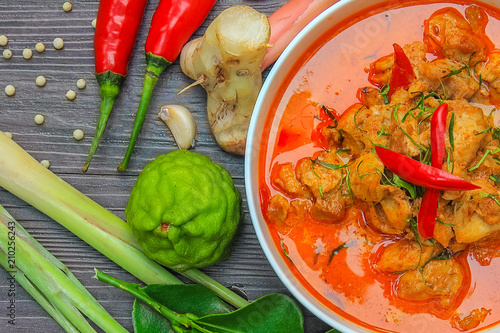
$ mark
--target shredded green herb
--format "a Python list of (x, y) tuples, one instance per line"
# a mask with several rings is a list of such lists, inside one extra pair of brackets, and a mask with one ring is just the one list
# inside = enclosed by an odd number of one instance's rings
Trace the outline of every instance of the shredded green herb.
[(396, 121), (397, 127), (402, 131), (404, 135), (408, 137), (411, 142), (420, 149), (424, 151), (427, 151), (427, 148), (417, 143), (401, 126), (397, 116), (397, 112), (400, 105), (399, 103), (394, 109), (393, 114), (393, 116)]
[(496, 128), (492, 131), (493, 135), (493, 139), (497, 139), (500, 140), (500, 128)]
[(350, 169), (348, 168), (346, 168), (346, 175), (345, 180), (346, 178), (346, 184), (348, 191), (349, 196), (351, 197), (353, 202), (354, 202), (354, 197), (351, 184), (351, 180)]
[(473, 97), (480, 91), (482, 84), (483, 81), (482, 76), (483, 75), (479, 74), (479, 78), (478, 87), (477, 89), (471, 97), (471, 98)]
[(479, 192), (480, 196), (476, 198), (473, 199), (488, 198), (489, 198), (495, 201), (496, 204), (500, 206), (500, 201), (498, 199), (498, 195), (494, 194), (487, 193), (483, 192)]
[(494, 150), (496, 151), (490, 151), (492, 150), (488, 149), (483, 156), (479, 162), (473, 167), (468, 170), (468, 171), (472, 171), (477, 169), (484, 161), (489, 154), (495, 154), (499, 152), (500, 152), (500, 149)]
[(497, 184), (500, 184), (500, 174), (491, 174), (489, 178)]
[(333, 258), (342, 250), (346, 248), (348, 248), (347, 243), (343, 243), (333, 250), (332, 251), (329, 258), (328, 264), (330, 264)]
[(422, 271), (429, 262), (434, 261), (447, 260), (452, 258), (460, 253), (464, 252), (463, 250), (455, 252), (450, 252), (446, 250), (445, 249), (442, 253), (436, 256), (434, 256), (428, 259), (421, 268)]
[(480, 132), (475, 134), (475, 136), (483, 134), (487, 132), (491, 129), (492, 126), (491, 125), (484, 130)]
[(322, 110), (334, 121), (334, 126), (328, 126), (331, 128), (336, 128), (338, 125), (338, 121), (334, 114), (333, 113), (327, 106), (323, 105), (321, 105)]
[(453, 133), (455, 121), (455, 113), (453, 112), (450, 120), (449, 131), (449, 140), (452, 151), (456, 150), (455, 149), (454, 144), (454, 135)]
[(449, 223), (444, 222), (441, 220), (437, 218), (436, 217), (436, 222), (440, 223), (440, 224), (449, 226), (453, 227), (457, 226), (456, 225)]
[[(447, 146), (445, 149), (447, 156), (446, 164), (447, 166), (447, 170), (448, 172), (453, 174), (454, 170), (454, 161), (453, 152)], [(451, 171), (450, 168), (450, 163), (451, 165)]]
[(418, 123), (417, 129), (417, 133), (420, 135), (421, 134), (420, 127), (421, 129), (421, 124), (425, 122), (428, 118), (432, 117), (433, 113), (434, 112), (430, 112), (430, 113), (424, 116), (425, 117), (421, 119)]
[(359, 112), (360, 111), (364, 108), (366, 108), (366, 106), (364, 105), (362, 106), (355, 112), (354, 117), (354, 123), (357, 129), (361, 132), (368, 132), (365, 130), (360, 129), (360, 128), (357, 122), (356, 117)]
[(324, 196), (322, 190), (321, 185), (319, 185), (318, 188), (320, 194), (323, 199), (324, 199)]
[(410, 230), (412, 231), (414, 235), (418, 245), (421, 251), (420, 252), (419, 260), (415, 268), (418, 268), (422, 259), (423, 247), (421, 243), (421, 237), (418, 231), (418, 225), (416, 220), (412, 217), (409, 218), (405, 220), (405, 221), (409, 222), (410, 226)]
[(384, 102), (386, 105), (390, 103), (388, 96), (388, 94), (390, 90), (390, 86), (388, 83), (381, 88), (379, 93), (383, 98)]
[(347, 148), (341, 148), (336, 150), (336, 153), (346, 153), (351, 151), (351, 148), (345, 147)]
[[(386, 145), (378, 144), (375, 143), (367, 137), (363, 137), (367, 140), (375, 147), (376, 146), (388, 149), (388, 147)], [(372, 152), (375, 153), (374, 147), (373, 149), (372, 147)]]
[[(404, 123), (408, 115), (410, 115), (414, 118), (416, 119), (422, 117), (422, 116), (425, 112), (430, 110), (434, 111), (436, 109), (434, 108), (425, 108), (425, 100), (429, 98), (435, 98), (439, 100), (442, 100), (438, 93), (433, 92), (426, 95), (425, 94), (425, 93), (421, 91), (417, 91), (411, 93), (416, 94), (417, 92), (420, 96), (420, 97), (415, 107), (411, 108), (403, 117), (400, 121)], [(418, 114), (416, 115), (412, 112), (417, 109), (420, 109)]]
[(312, 160), (314, 159), (309, 158), (313, 165), (316, 164), (318, 164), (328, 169), (334, 170), (344, 168), (348, 166), (347, 164), (339, 165), (326, 163), (322, 161), (320, 161), (316, 159)]
[(416, 197), (416, 186), (402, 179), (398, 176), (395, 174), (393, 174), (393, 178), (392, 180), (393, 184), (399, 188), (402, 188), (406, 190), (410, 193), (411, 198), (415, 199)]
[(391, 134), (386, 133), (385, 130), (386, 127), (385, 124), (382, 124), (382, 129), (379, 131), (377, 131), (377, 135), (378, 134), (376, 138), (377, 138), (381, 136), (391, 136)]
[(459, 75), (465, 70), (467, 74), (466, 74), (468, 79), (469, 78), (471, 77), (471, 69), (470, 64), (473, 57), (475, 53), (472, 53), (467, 64), (463, 60), (462, 56), (460, 56), (461, 64), (462, 62), (463, 66), (455, 70), (454, 67), (455, 66), (452, 66), (452, 70), (446, 75), (441, 78), (448, 78), (452, 76), (462, 77)]
[(286, 257), (292, 261), (293, 261), (286, 248), (286, 244), (285, 246), (284, 242), (282, 238), (280, 238), (280, 245), (282, 249), (285, 256)]

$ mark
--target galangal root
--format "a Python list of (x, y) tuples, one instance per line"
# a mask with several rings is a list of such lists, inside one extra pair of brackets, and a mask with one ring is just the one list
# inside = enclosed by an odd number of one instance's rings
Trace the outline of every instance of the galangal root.
[(235, 6), (224, 11), (211, 23), (203, 37), (194, 40), (185, 45), (181, 53), (180, 61), (183, 72), (192, 79), (196, 80), (195, 84), (201, 84), (206, 91), (208, 96), (207, 104), (208, 118), (212, 131), (218, 144), (225, 150), (232, 153), (244, 155), (248, 128), (254, 105), (262, 85), (261, 62), (266, 53), (270, 37), (270, 27), (266, 16), (247, 6)]

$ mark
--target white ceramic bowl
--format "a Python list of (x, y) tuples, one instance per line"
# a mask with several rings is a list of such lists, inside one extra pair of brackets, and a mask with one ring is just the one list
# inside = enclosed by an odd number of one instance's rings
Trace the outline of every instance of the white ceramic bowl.
[[(372, 332), (345, 319), (327, 308), (311, 295), (291, 272), (282, 259), (280, 254), (274, 243), (261, 211), (259, 195), (259, 182), (258, 178), (259, 162), (259, 151), (266, 118), (276, 93), (283, 79), (299, 57), (306, 49), (334, 25), (368, 7), (387, 1), (388, 0), (341, 0), (329, 8), (309, 24), (289, 45), (275, 64), (265, 81), (255, 107), (249, 128), (246, 150), (245, 167), (246, 192), (250, 214), (258, 239), (269, 262), (281, 280), (294, 297), (316, 316), (333, 327), (346, 333)], [(488, 4), (500, 7), (500, 0), (483, 1)], [(499, 328), (491, 328), (481, 332), (497, 332)], [(432, 331), (432, 328), (428, 327), (428, 331)]]

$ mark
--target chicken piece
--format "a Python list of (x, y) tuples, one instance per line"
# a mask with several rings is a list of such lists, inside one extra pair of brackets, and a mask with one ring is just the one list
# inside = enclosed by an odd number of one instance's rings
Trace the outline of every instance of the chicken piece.
[(276, 193), (270, 200), (267, 211), (267, 217), (269, 222), (273, 223), (278, 225), (283, 224), (288, 215), (288, 210), (290, 206), (288, 200), (281, 195)]
[(373, 106), (380, 105), (384, 104), (384, 100), (383, 96), (380, 92), (380, 90), (373, 87), (369, 87), (367, 86), (360, 90), (359, 91), (359, 98), (362, 103), (367, 107), (370, 108)]
[(469, 252), (474, 258), (481, 266), (489, 266), (494, 258), (500, 257), (500, 233), (498, 232), (478, 242), (474, 243), (469, 246)]
[(382, 57), (378, 59), (370, 65), (369, 80), (370, 83), (376, 86), (381, 87), (389, 83), (391, 78), (392, 72), (394, 65), (394, 54), (392, 53)]
[[(476, 158), (479, 150), (487, 143), (490, 138), (489, 133), (483, 133), (490, 125), (481, 108), (472, 106), (464, 100), (449, 101), (448, 124), (454, 112), (455, 118), (453, 132), (455, 153), (453, 154), (454, 164), (454, 169), (453, 174), (463, 178), (465, 177), (472, 161)], [(449, 137), (446, 146), (450, 148)]]
[(350, 150), (346, 153), (356, 159), (364, 148), (361, 144), (356, 141), (350, 134), (342, 129), (332, 128), (327, 126), (322, 129), (322, 134), (326, 140), (328, 147), (330, 151), (335, 152), (339, 149), (348, 149)]
[(293, 169), (292, 165), (287, 163), (288, 164), (280, 165), (278, 167), (278, 176), (273, 179), (274, 183), (281, 187), (286, 193), (294, 197), (307, 198), (312, 198), (312, 193), (306, 187), (297, 180), (294, 169)]
[(279, 227), (291, 227), (301, 223), (307, 216), (311, 208), (312, 204), (310, 200), (302, 199), (295, 199), (290, 202), (280, 194), (275, 194), (270, 200), (267, 212), (267, 218), (269, 222), (273, 223)]
[(408, 218), (412, 215), (411, 205), (410, 204), (407, 195), (400, 189), (395, 187), (391, 187), (389, 195), (384, 198), (378, 203), (369, 205), (368, 214), (368, 222), (374, 227), (384, 233), (389, 234), (402, 234), (409, 226)]
[[(395, 129), (388, 138), (387, 146), (391, 150), (403, 155), (414, 156), (419, 155), (424, 146), (428, 146), (429, 142), (428, 133), (419, 133), (418, 128), (418, 120), (410, 115), (406, 116), (411, 109), (412, 108), (410, 103), (413, 97), (406, 90), (398, 90), (393, 95), (391, 101), (391, 128)], [(395, 119), (393, 110), (397, 107), (396, 114), (397, 119)], [(414, 110), (415, 114), (418, 114), (419, 110)]]
[(480, 325), (492, 311), (484, 308), (478, 308), (472, 310), (469, 315), (465, 316), (464, 318), (460, 318), (458, 315), (453, 318), (453, 326), (457, 328), (461, 331), (468, 331), (473, 329)]
[(342, 195), (342, 191), (332, 191), (323, 197), (316, 198), (316, 201), (311, 210), (312, 215), (316, 218), (320, 220), (339, 221), (343, 219), (346, 213), (346, 197)]
[(386, 185), (381, 185), (381, 179), (384, 168), (384, 166), (377, 155), (373, 153), (369, 153), (359, 157), (353, 164), (351, 168), (351, 187), (354, 197), (366, 202), (373, 203), (380, 202), (382, 199), (390, 194), (390, 186)]
[[(339, 188), (340, 182), (343, 176), (342, 172), (342, 168), (337, 169), (333, 169), (322, 166), (318, 163), (315, 163), (308, 158), (306, 158), (299, 161), (296, 171), (296, 174), (298, 181), (305, 185), (312, 193), (317, 198), (323, 197), (325, 193), (327, 193), (332, 190)], [(340, 165), (344, 164), (339, 158), (333, 163), (329, 160), (325, 163)]]
[(479, 63), (476, 67), (476, 74), (477, 76), (481, 75), (482, 80), (489, 83), (490, 91), (492, 87), (495, 91), (494, 97), (498, 98), (500, 95), (500, 52), (492, 52), (489, 56), (488, 61)]
[[(404, 45), (403, 48), (406, 55), (410, 61), (411, 64), (414, 69), (414, 73), (415, 72), (415, 68), (426, 61), (427, 47), (424, 43), (419, 41), (412, 42), (414, 43)], [(418, 77), (418, 73), (415, 73), (417, 77)]]
[[(339, 221), (345, 216), (346, 199), (342, 194), (341, 182), (343, 177), (343, 168), (333, 169), (320, 165), (320, 163), (311, 161), (310, 159), (302, 159), (298, 164), (296, 173), (297, 179), (309, 189), (316, 199), (311, 212), (316, 219)], [(336, 154), (324, 152), (318, 156), (318, 160), (331, 165), (343, 165), (343, 163)]]
[(440, 200), (438, 207), (437, 217), (437, 221), (435, 225), (433, 238), (445, 248), (449, 246), (451, 239), (455, 236), (452, 228), (453, 218), (453, 210), (452, 206), (446, 204), (446, 200)]
[(454, 215), (453, 221), (455, 236), (458, 243), (469, 243), (476, 242), (484, 238), (497, 232), (500, 228), (500, 206), (497, 202), (499, 197), (499, 191), (488, 180), (483, 179), (473, 181), (473, 183), (481, 187), (481, 189), (467, 192), (467, 198), (465, 202), (454, 202), (458, 208)]
[(425, 21), (424, 30), (424, 34), (426, 41), (434, 53), (456, 61), (461, 61), (461, 59), (469, 59), (472, 54), (474, 54), (474, 63), (484, 59), (484, 53), (490, 44), (489, 40), (485, 34), (476, 27), (480, 23), (475, 20), (475, 25), (476, 29), (473, 29), (470, 24), (457, 9), (451, 8), (447, 8), (446, 10), (438, 12)]
[(453, 301), (457, 296), (463, 283), (464, 277), (464, 271), (461, 265), (453, 258), (445, 260), (430, 260), (424, 268), (422, 272), (418, 270), (407, 272), (398, 280), (397, 291), (399, 297), (406, 300), (428, 300), (436, 298), (440, 298), (440, 303), (443, 307), (447, 307), (451, 306)]
[(384, 272), (402, 272), (416, 269), (422, 266), (431, 258), (437, 255), (443, 251), (443, 247), (439, 244), (427, 246), (423, 244), (422, 248), (415, 240), (404, 239), (391, 244), (386, 247), (376, 266), (377, 270)]
[[(470, 100), (476, 93), (479, 88), (479, 83), (467, 68), (469, 59), (464, 59), (460, 62), (447, 59), (436, 59), (434, 61), (420, 64), (417, 68), (419, 74), (419, 78), (413, 82), (409, 89), (410, 92), (423, 91), (435, 91), (442, 96), (446, 95), (448, 99), (452, 100), (457, 99), (465, 99)], [(462, 72), (452, 75), (449, 74), (463, 68)], [(470, 71), (474, 70), (470, 65)]]
[(363, 148), (363, 151), (368, 151), (372, 149), (374, 144), (387, 145), (390, 136), (380, 135), (382, 131), (387, 134), (391, 134), (395, 127), (391, 120), (392, 114), (392, 109), (390, 105), (376, 105), (368, 109), (364, 105), (356, 104), (346, 111), (339, 121), (339, 128), (341, 128), (344, 133), (348, 133), (353, 139), (357, 141), (359, 146)]

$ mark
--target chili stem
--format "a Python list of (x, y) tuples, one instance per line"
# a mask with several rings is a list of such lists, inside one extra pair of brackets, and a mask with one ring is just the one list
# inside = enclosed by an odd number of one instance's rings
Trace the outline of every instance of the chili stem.
[(103, 134), (115, 101), (119, 93), (120, 87), (125, 78), (124, 76), (107, 71), (107, 72), (95, 75), (100, 85), (100, 93), (101, 97), (100, 114), (97, 125), (95, 134), (91, 146), (89, 154), (82, 169), (84, 173), (87, 171), (94, 154), (98, 146)]
[(143, 125), (149, 106), (152, 96), (154, 88), (163, 70), (172, 64), (163, 58), (154, 55), (149, 52), (146, 56), (147, 66), (141, 98), (139, 106), (134, 123), (130, 139), (126, 153), (122, 162), (117, 168), (120, 172), (126, 171), (136, 142)]

